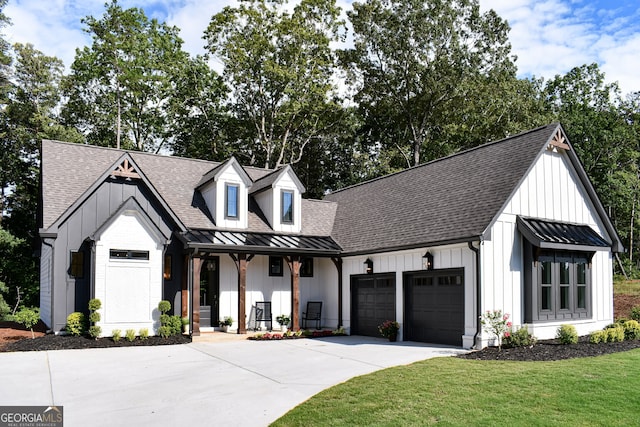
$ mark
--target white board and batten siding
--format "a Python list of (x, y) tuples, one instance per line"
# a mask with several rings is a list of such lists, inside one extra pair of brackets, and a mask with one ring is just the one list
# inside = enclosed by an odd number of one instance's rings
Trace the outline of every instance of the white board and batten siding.
[(396, 320), (401, 326), (399, 339), (402, 340), (404, 323), (403, 312), (404, 308), (403, 281), (403, 273), (424, 270), (423, 261), (423, 256), (427, 250), (434, 256), (434, 269), (445, 269), (464, 268), (464, 334), (462, 338), (463, 347), (470, 348), (473, 344), (473, 340), (476, 330), (475, 296), (476, 292), (476, 284), (475, 253), (469, 249), (467, 244), (452, 245), (376, 254), (367, 256), (347, 257), (343, 259), (343, 321), (345, 329), (350, 333), (351, 321), (351, 276), (365, 274), (365, 267), (364, 262), (368, 258), (373, 261), (374, 274), (383, 273), (395, 273), (395, 304)]
[[(522, 325), (524, 321), (524, 290), (523, 239), (517, 228), (516, 221), (517, 215), (550, 220), (589, 225), (602, 236), (610, 240), (610, 236), (601, 222), (592, 203), (565, 153), (554, 151), (545, 151), (539, 158), (489, 230), (482, 245), (482, 312), (499, 309), (510, 315), (514, 325)], [(587, 320), (540, 323), (528, 326), (531, 332), (539, 339), (554, 338), (558, 325), (566, 323), (574, 324), (581, 335), (600, 329), (613, 320), (612, 280), (613, 276), (611, 251), (598, 251), (593, 258), (592, 269), (592, 319)]]
[[(102, 319), (98, 324), (102, 329), (102, 336), (111, 336), (114, 329), (121, 329), (123, 336), (127, 329), (134, 329), (138, 335), (140, 328), (147, 328), (150, 335), (156, 334), (159, 323), (159, 314), (157, 306), (162, 297), (162, 261), (163, 249), (155, 240), (151, 232), (139, 218), (138, 214), (126, 212), (117, 218), (102, 234), (96, 244), (95, 298), (101, 299), (102, 307), (99, 311)], [(149, 251), (149, 259), (110, 259), (110, 253), (112, 249), (122, 250)]]
[[(41, 246), (40, 273), (40, 317), (46, 325), (52, 325), (52, 315), (51, 311), (52, 299), (51, 291), (52, 287), (52, 263), (53, 251), (51, 247), (43, 243)], [(44, 242), (50, 239), (43, 239)]]
[[(274, 329), (280, 328), (275, 318), (281, 314), (292, 315), (291, 300), (291, 273), (286, 262), (283, 261), (283, 276), (269, 276), (269, 256), (257, 255), (248, 263), (247, 272), (245, 303), (246, 320), (248, 323), (251, 310), (256, 302), (270, 301), (272, 306), (273, 324)], [(300, 303), (300, 316), (305, 309), (307, 301), (323, 301), (322, 325), (336, 327), (338, 322), (337, 303), (337, 284), (335, 288), (326, 285), (337, 283), (337, 270), (330, 259), (314, 258), (314, 277), (300, 277), (299, 281)], [(223, 255), (220, 259), (220, 284), (219, 307), (220, 317), (231, 316), (234, 322), (230, 329), (237, 329), (238, 321), (238, 272), (231, 258)]]

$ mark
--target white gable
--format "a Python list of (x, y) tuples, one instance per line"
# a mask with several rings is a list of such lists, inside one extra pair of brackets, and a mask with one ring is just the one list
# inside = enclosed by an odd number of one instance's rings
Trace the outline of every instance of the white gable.
[[(219, 227), (235, 229), (246, 229), (248, 226), (248, 189), (251, 184), (250, 179), (235, 159), (231, 157), (216, 173), (211, 181), (203, 186), (200, 191), (214, 220), (215, 224)], [(228, 186), (233, 186), (238, 190), (232, 190), (237, 192), (237, 215), (234, 217), (228, 216), (226, 211), (227, 207)]]

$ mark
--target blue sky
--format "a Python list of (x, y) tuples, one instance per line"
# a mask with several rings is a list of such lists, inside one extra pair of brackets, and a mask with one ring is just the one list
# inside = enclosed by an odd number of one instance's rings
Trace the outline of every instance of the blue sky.
[[(609, 81), (618, 81), (624, 94), (640, 90), (640, 0), (480, 0), (481, 9), (486, 10), (492, 8), (511, 25), (510, 39), (512, 44), (512, 53), (518, 56), (517, 64), (520, 76), (534, 76), (548, 78), (567, 72), (575, 66), (597, 62)], [(62, 59), (68, 67), (72, 62), (76, 49), (90, 43), (89, 35), (83, 33), (80, 19), (88, 15), (102, 16), (105, 0), (10, 0), (4, 11), (14, 24), (4, 30), (5, 37), (11, 42), (32, 43), (38, 49), (49, 55), (54, 55)], [(142, 7), (148, 16), (157, 18), (180, 28), (185, 50), (194, 53), (204, 53), (202, 35), (211, 17), (225, 6), (235, 4), (235, 0), (119, 0), (123, 7)], [(350, 9), (351, 0), (337, 0), (344, 11)]]

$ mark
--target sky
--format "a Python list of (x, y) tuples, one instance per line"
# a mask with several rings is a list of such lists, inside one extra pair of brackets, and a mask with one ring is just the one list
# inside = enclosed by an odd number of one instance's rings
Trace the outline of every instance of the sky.
[[(585, 64), (598, 63), (608, 82), (618, 82), (623, 94), (640, 90), (640, 0), (479, 0), (482, 11), (493, 9), (511, 25), (510, 39), (513, 54), (517, 55), (518, 77), (542, 77), (546, 80), (565, 74), (573, 68)], [(83, 31), (82, 18), (91, 15), (98, 18), (102, 16), (106, 0), (10, 0), (3, 11), (11, 20), (13, 24), (4, 29), (4, 36), (11, 43), (31, 43), (43, 53), (61, 58), (68, 69), (74, 58), (75, 50), (91, 43), (90, 35)], [(185, 50), (193, 54), (205, 54), (202, 36), (212, 16), (228, 5), (237, 5), (236, 0), (119, 0), (122, 8), (137, 7), (144, 9), (146, 15), (180, 28)], [(336, 0), (343, 11), (350, 10), (352, 0)]]

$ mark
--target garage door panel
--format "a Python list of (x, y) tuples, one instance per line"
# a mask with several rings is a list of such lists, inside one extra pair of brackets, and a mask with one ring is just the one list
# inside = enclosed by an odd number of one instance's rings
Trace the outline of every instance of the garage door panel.
[(373, 336), (379, 336), (378, 325), (382, 323), (384, 320), (395, 319), (395, 280), (387, 276), (373, 277), (368, 276), (363, 278), (352, 278), (352, 312), (353, 316), (352, 323), (352, 333), (360, 335)]
[(458, 269), (445, 272), (439, 271), (429, 271), (405, 274), (405, 339), (415, 341), (457, 345), (461, 345), (464, 331), (464, 287), (463, 282), (464, 270)]

